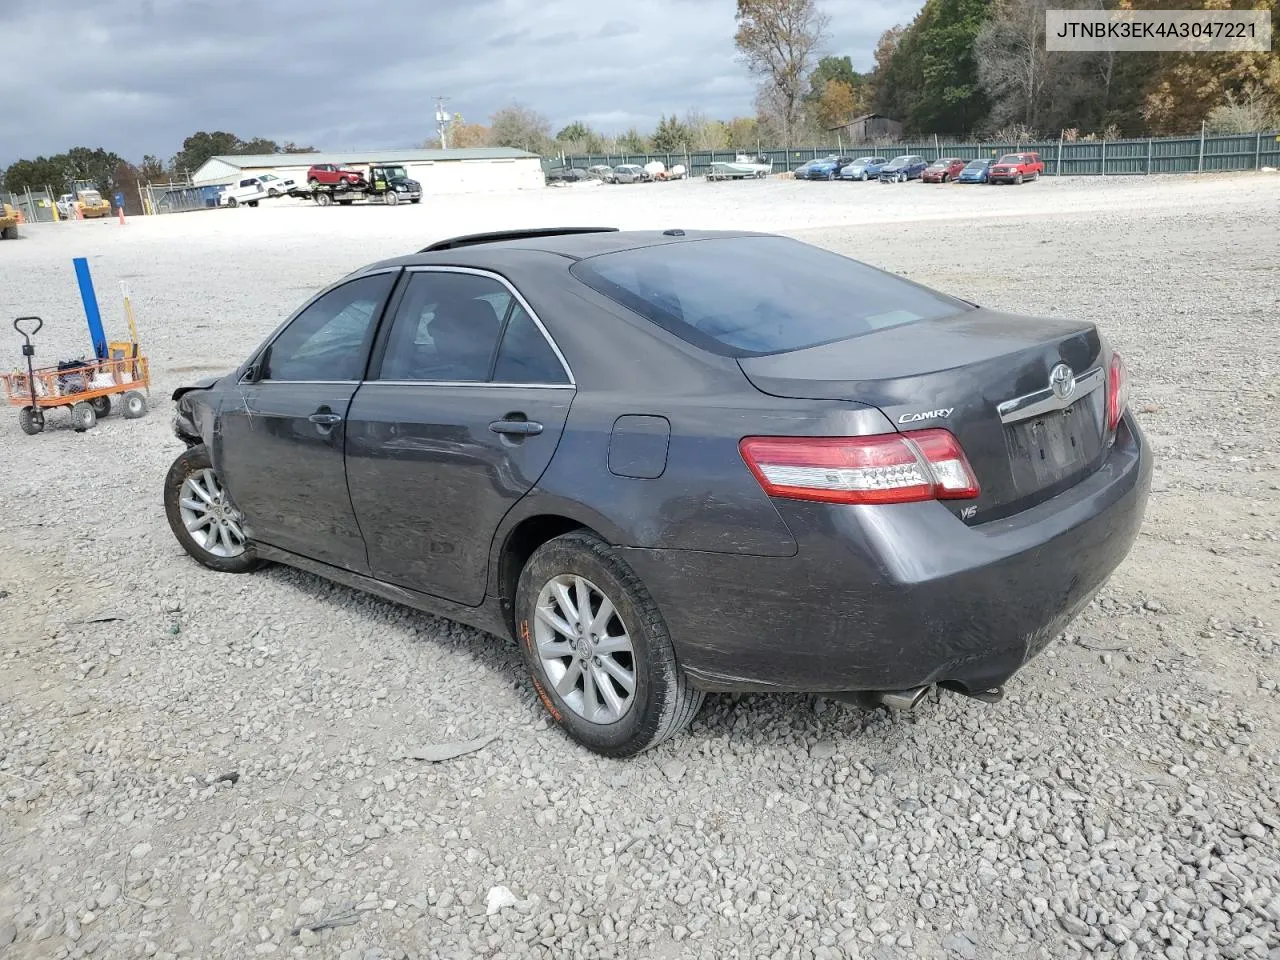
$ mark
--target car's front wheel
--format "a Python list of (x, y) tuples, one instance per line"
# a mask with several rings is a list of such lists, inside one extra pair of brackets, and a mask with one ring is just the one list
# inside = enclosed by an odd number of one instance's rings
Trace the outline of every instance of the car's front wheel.
[(521, 573), (516, 593), (516, 631), (537, 694), (552, 718), (582, 745), (609, 757), (629, 757), (659, 744), (687, 728), (703, 702), (704, 694), (692, 686), (678, 665), (664, 619), (642, 582), (624, 561), (605, 543), (590, 533), (575, 532), (552, 539), (535, 551)]
[(206, 445), (199, 444), (189, 448), (174, 461), (165, 479), (164, 498), (166, 514), (171, 529), (186, 552), (203, 565), (219, 572), (238, 573), (248, 572), (260, 565), (255, 549), (244, 534), (241, 515), (215, 472)]

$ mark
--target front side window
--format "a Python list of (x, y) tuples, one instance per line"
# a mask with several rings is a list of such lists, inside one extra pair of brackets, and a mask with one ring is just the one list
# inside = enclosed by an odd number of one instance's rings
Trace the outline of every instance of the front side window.
[(723, 356), (750, 356), (797, 350), (923, 319), (935, 319), (960, 314), (972, 307), (854, 260), (783, 237), (735, 237), (681, 242), (603, 254), (577, 262), (570, 270), (580, 281), (683, 339)]
[(261, 379), (277, 381), (349, 381), (362, 379), (373, 323), (394, 281), (394, 273), (383, 273), (362, 277), (344, 284), (326, 293), (302, 311), (268, 347)]

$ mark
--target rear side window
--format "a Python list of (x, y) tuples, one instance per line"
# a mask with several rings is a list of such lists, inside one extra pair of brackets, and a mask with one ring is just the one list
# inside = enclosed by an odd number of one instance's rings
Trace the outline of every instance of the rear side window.
[(783, 237), (734, 237), (672, 243), (601, 255), (578, 262), (571, 270), (579, 280), (685, 340), (721, 355), (747, 356), (786, 352), (844, 339), (911, 322), (957, 315), (972, 307), (846, 257)]

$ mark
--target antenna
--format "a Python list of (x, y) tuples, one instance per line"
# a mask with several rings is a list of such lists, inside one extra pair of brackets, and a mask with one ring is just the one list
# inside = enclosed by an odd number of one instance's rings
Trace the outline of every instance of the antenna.
[(449, 97), (435, 96), (437, 129), (442, 149), (447, 148), (447, 134), (449, 125), (451, 121), (451, 117), (444, 105), (449, 101)]

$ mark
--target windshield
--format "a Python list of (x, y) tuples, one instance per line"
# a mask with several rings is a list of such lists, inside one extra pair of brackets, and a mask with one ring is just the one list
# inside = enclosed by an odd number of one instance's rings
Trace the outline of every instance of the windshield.
[(405, 167), (398, 165), (386, 166), (381, 168), (382, 175), (388, 179), (407, 179), (407, 175)]
[(874, 158), (870, 157), (860, 157), (851, 162), (858, 164), (865, 164), (873, 162)]
[(101, 202), (101, 196), (99, 192), (95, 190), (81, 190), (79, 196), (82, 201), (88, 203), (96, 204)]
[(263, 182), (268, 182), (280, 179), (276, 176), (268, 173), (260, 175), (258, 179)]
[(967, 309), (967, 305), (862, 263), (783, 237), (734, 237), (666, 244), (600, 255), (576, 263), (570, 270), (582, 282), (687, 341), (721, 355), (746, 356), (784, 352), (848, 338), (919, 320), (952, 316)]
[(904, 156), (895, 157), (891, 162), (892, 165), (906, 164), (911, 162), (912, 158), (904, 155)]
[(998, 162), (1001, 164), (1019, 164), (1022, 160), (1021, 155), (1015, 154), (1003, 155)]
[(982, 159), (971, 160), (966, 166), (966, 169), (975, 170), (981, 169), (987, 165), (989, 161)]

